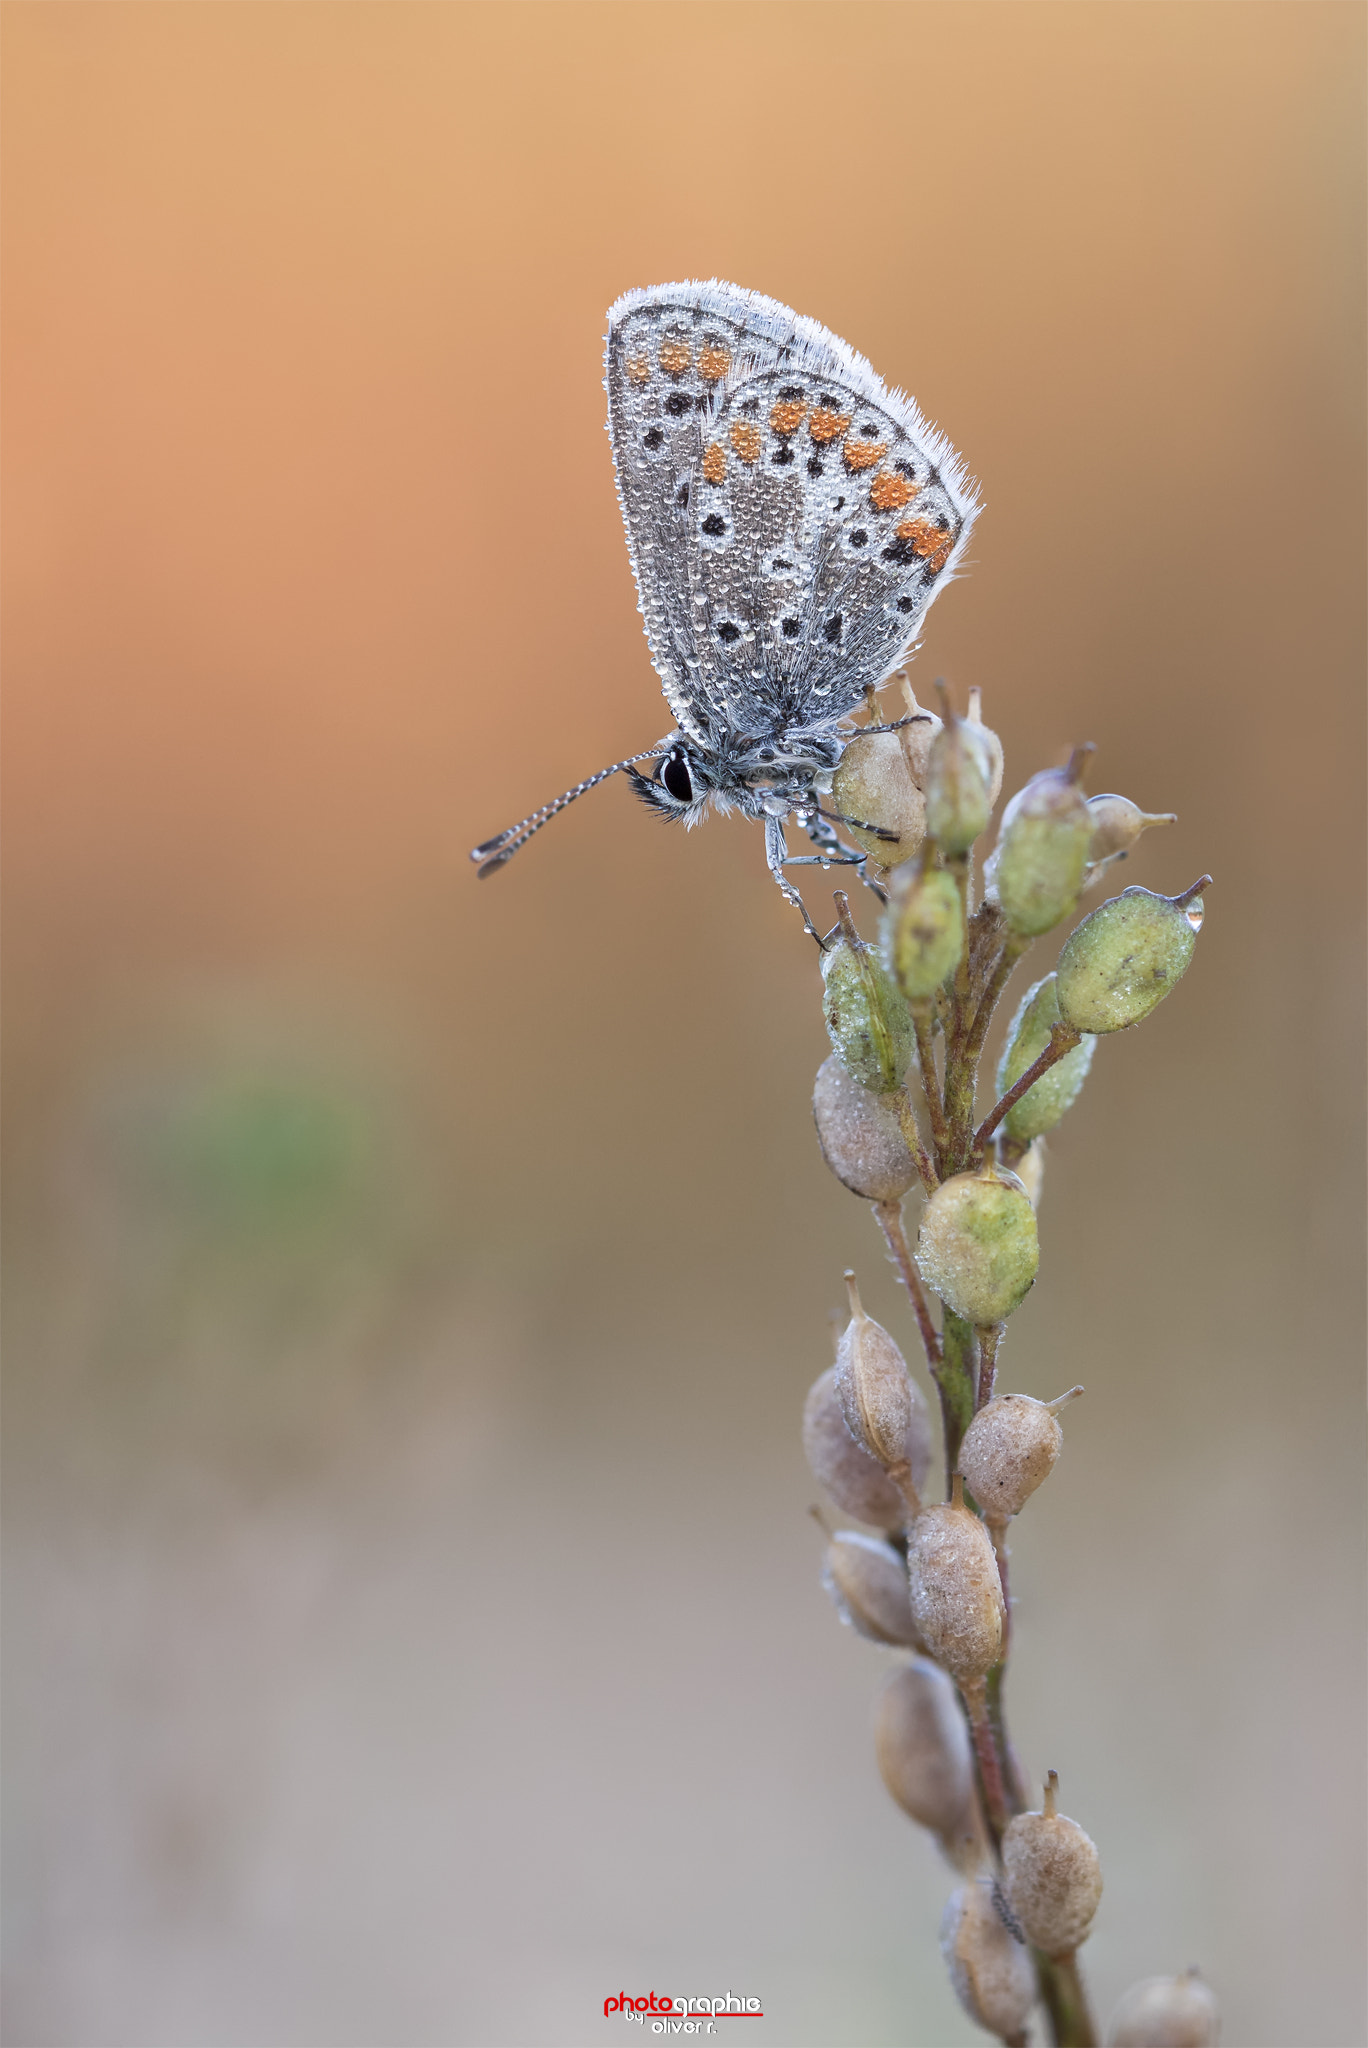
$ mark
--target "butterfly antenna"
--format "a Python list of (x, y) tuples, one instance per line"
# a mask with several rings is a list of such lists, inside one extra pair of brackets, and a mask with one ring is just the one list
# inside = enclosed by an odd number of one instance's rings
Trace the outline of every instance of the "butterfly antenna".
[(518, 824), (473, 849), (470, 858), (481, 863), (477, 876), (484, 878), (499, 868), (552, 818), (585, 793), (615, 774), (630, 768), (641, 761), (660, 757), (664, 749), (655, 747), (599, 771), (532, 813)]

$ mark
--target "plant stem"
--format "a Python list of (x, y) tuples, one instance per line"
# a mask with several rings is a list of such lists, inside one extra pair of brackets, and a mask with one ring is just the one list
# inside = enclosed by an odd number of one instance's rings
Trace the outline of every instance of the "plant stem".
[(1035, 1961), (1041, 1998), (1047, 2009), (1055, 2048), (1096, 2048), (1097, 2038), (1084, 1987), (1078, 1969), (1076, 1952), (1066, 1957), (1052, 1960), (1036, 1950)]
[(904, 1140), (913, 1156), (926, 1193), (931, 1194), (939, 1184), (937, 1174), (924, 1148), (909, 1090), (904, 1086), (896, 1092), (894, 1099)]
[(975, 1405), (975, 1412), (987, 1405), (993, 1396), (998, 1349), (1005, 1327), (1002, 1323), (978, 1326), (979, 1364)]
[(932, 1027), (932, 1012), (929, 1004), (918, 1003), (911, 1007), (923, 1093), (927, 1104), (938, 1171), (944, 1174), (946, 1127), (940, 1080), (936, 1066)]
[(910, 1299), (931, 1374), (938, 1381), (942, 1360), (942, 1349), (905, 1235), (900, 1202), (877, 1202), (872, 1205), (893, 1261)]
[(1057, 1023), (1052, 1030), (1050, 1043), (1013, 1086), (1000, 1098), (989, 1115), (974, 1134), (972, 1148), (975, 1153), (980, 1153), (1003, 1119), (1044, 1073), (1081, 1043), (1082, 1034), (1066, 1024)]
[(974, 1325), (946, 1308), (944, 1313), (941, 1341), (942, 1358), (935, 1376), (940, 1397), (944, 1432), (948, 1497), (959, 1456), (960, 1444), (974, 1412), (976, 1365)]

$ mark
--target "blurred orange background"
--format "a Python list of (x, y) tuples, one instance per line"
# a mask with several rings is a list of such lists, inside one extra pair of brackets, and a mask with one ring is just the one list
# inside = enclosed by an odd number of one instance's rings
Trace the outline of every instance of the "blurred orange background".
[(1363, 2041), (1361, 1084), (1364, 14), (1354, 5), (114, 5), (5, 8), (8, 1064), (8, 2025), (24, 2048), (589, 2043), (622, 2037), (602, 2002), (619, 1991), (760, 1995), (771, 2042), (967, 2043), (934, 1940), (949, 1876), (877, 1783), (868, 1728), (884, 1656), (839, 1628), (822, 1592), (797, 1423), (849, 1262), (910, 1353), (913, 1339), (870, 1222), (820, 1164), (807, 1105), (823, 1039), (815, 958), (740, 820), (671, 834), (610, 784), (479, 887), (466, 848), (664, 730), (613, 495), (600, 377), (604, 309), (627, 287), (716, 274), (774, 295), (842, 334), (946, 428), (984, 487), (971, 571), (932, 611), (916, 679), (981, 687), (1015, 786), (1082, 738), (1098, 743), (1091, 784), (1180, 815), (1125, 875), (1174, 892), (1209, 868), (1208, 921), (1188, 980), (1144, 1029), (1104, 1047), (1049, 1167), (1041, 1283), (1014, 1323), (1003, 1383), (1046, 1397), (1082, 1379), (1062, 1466), (1015, 1531), (1014, 1731), (1033, 1777), (1052, 1765), (1103, 1856), (1107, 1893), (1085, 1961), (1101, 2014), (1133, 1978), (1198, 1962), (1219, 1990), (1233, 2047)]

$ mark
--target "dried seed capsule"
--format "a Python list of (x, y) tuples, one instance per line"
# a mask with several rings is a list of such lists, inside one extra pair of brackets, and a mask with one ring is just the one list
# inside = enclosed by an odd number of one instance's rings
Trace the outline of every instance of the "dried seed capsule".
[(1094, 796), (1088, 800), (1088, 808), (1093, 824), (1084, 887), (1091, 887), (1110, 865), (1127, 857), (1145, 830), (1156, 824), (1177, 821), (1176, 814), (1146, 814), (1128, 799), (1111, 793)]
[(966, 853), (987, 826), (991, 813), (986, 748), (975, 734), (947, 708), (947, 719), (930, 746), (926, 778), (926, 832), (943, 852), (951, 856)]
[(886, 912), (891, 962), (901, 990), (910, 1003), (929, 999), (958, 965), (964, 942), (963, 904), (959, 888), (952, 874), (934, 867), (924, 867), (914, 875)]
[(852, 1078), (835, 1053), (819, 1067), (813, 1094), (813, 1113), (823, 1157), (837, 1178), (851, 1191), (869, 1201), (898, 1201), (918, 1179), (916, 1163), (904, 1137), (895, 1099), (864, 1088)]
[(1103, 1888), (1097, 1849), (1085, 1831), (1074, 1821), (1056, 1812), (1057, 1774), (1051, 1770), (1046, 1786), (1043, 1812), (1019, 1814), (1011, 1820), (1003, 1838), (1002, 1853), (1008, 1902), (1030, 1940), (1052, 1959), (1071, 1955), (1087, 1937)]
[(956, 1313), (981, 1326), (1001, 1321), (1019, 1305), (1034, 1282), (1040, 1259), (1035, 1214), (1021, 1180), (986, 1157), (982, 1171), (952, 1176), (936, 1189), (923, 1212), (915, 1257), (924, 1282)]
[[(1075, 1101), (1089, 1072), (1096, 1040), (1086, 1035), (1078, 1045), (1054, 1064), (1010, 1109), (1001, 1126), (1012, 1140), (1025, 1145), (1055, 1126)], [(1054, 1025), (1060, 1021), (1055, 974), (1049, 974), (1027, 991), (1013, 1020), (996, 1075), (999, 1096), (1006, 1094), (1049, 1045)]]
[(908, 1438), (913, 1416), (913, 1388), (902, 1354), (888, 1332), (864, 1312), (852, 1271), (845, 1275), (852, 1317), (840, 1340), (834, 1369), (836, 1390), (846, 1425), (853, 1438), (883, 1467), (898, 1486), (911, 1483)]
[(1107, 2034), (1107, 2048), (1215, 2048), (1220, 2032), (1220, 2013), (1214, 1993), (1194, 1967), (1175, 1977), (1156, 1977), (1138, 1982), (1123, 1995), (1114, 2013)]
[(1025, 2025), (1037, 1994), (1035, 1973), (1029, 1949), (1012, 1934), (996, 1908), (991, 1877), (980, 1878), (953, 1893), (945, 1908), (940, 1931), (940, 1945), (956, 1995), (972, 2022), (1007, 2043), (1023, 2040)]
[(1048, 1404), (1023, 1395), (1011, 1394), (991, 1400), (975, 1415), (962, 1439), (958, 1468), (990, 1524), (1014, 1516), (1053, 1469), (1063, 1443), (1062, 1431), (1056, 1418), (1057, 1410), (1084, 1391), (1077, 1386)]
[(912, 1819), (956, 1849), (966, 1835), (974, 1835), (975, 1799), (972, 1754), (968, 1733), (953, 1684), (939, 1666), (921, 1657), (894, 1674), (879, 1693), (875, 1711), (875, 1749), (879, 1769), (890, 1795)]
[(956, 1482), (953, 1501), (924, 1508), (908, 1530), (908, 1566), (913, 1621), (929, 1652), (964, 1689), (981, 1680), (997, 1661), (1001, 1645), (1004, 1611), (999, 1574), (992, 1543), (982, 1521), (962, 1504), (962, 1487)]
[(921, 1647), (911, 1617), (906, 1567), (900, 1553), (884, 1541), (852, 1531), (840, 1531), (832, 1538), (826, 1554), (823, 1581), (842, 1619), (864, 1638), (887, 1645), (909, 1648)]
[[(881, 866), (894, 867), (919, 853), (925, 836), (925, 799), (912, 765), (918, 755), (914, 745), (904, 746), (902, 732), (879, 732), (867, 734), (857, 733), (847, 744), (832, 783), (831, 806), (845, 821), (840, 830)], [(876, 826), (895, 835), (892, 841), (862, 827)], [(905, 729), (911, 734), (920, 731), (915, 727)]]
[(971, 737), (977, 741), (988, 787), (990, 809), (995, 806), (1001, 793), (1004, 773), (1004, 751), (998, 735), (983, 723), (981, 704), (981, 691), (975, 686), (969, 691), (968, 710), (965, 723)]
[(1129, 888), (1092, 911), (1069, 936), (1059, 958), (1056, 987), (1061, 1019), (1082, 1032), (1098, 1034), (1126, 1028), (1144, 1020), (1177, 983), (1190, 963), (1205, 910), (1200, 892), (1212, 879), (1206, 876), (1181, 895), (1171, 899), (1139, 887)]
[(1050, 930), (1068, 916), (1077, 903), (1092, 836), (1092, 821), (1078, 781), (1085, 750), (1079, 749), (1065, 768), (1037, 774), (1008, 804), (991, 864), (996, 898), (1014, 932), (1032, 937)]
[[(822, 1374), (811, 1387), (804, 1409), (803, 1445), (811, 1470), (834, 1504), (844, 1513), (877, 1529), (902, 1530), (907, 1517), (907, 1503), (879, 1463), (854, 1439), (846, 1425), (836, 1387), (834, 1366)], [(909, 1379), (910, 1418), (905, 1439), (906, 1456), (913, 1485), (919, 1490), (925, 1480), (933, 1455), (933, 1434), (930, 1413), (918, 1385)]]
[(910, 1062), (914, 1041), (912, 1024), (905, 1000), (872, 950), (861, 940), (844, 932), (823, 952), (821, 965), (825, 989), (824, 1016), (833, 1047), (849, 1074), (862, 1086), (885, 1095), (902, 1085)]

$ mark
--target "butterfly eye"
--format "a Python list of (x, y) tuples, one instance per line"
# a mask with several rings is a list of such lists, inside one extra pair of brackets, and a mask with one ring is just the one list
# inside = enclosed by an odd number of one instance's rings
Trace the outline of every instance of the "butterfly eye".
[(659, 774), (659, 779), (666, 792), (679, 803), (686, 804), (693, 800), (694, 791), (686, 759), (681, 753), (672, 752), (663, 759)]

